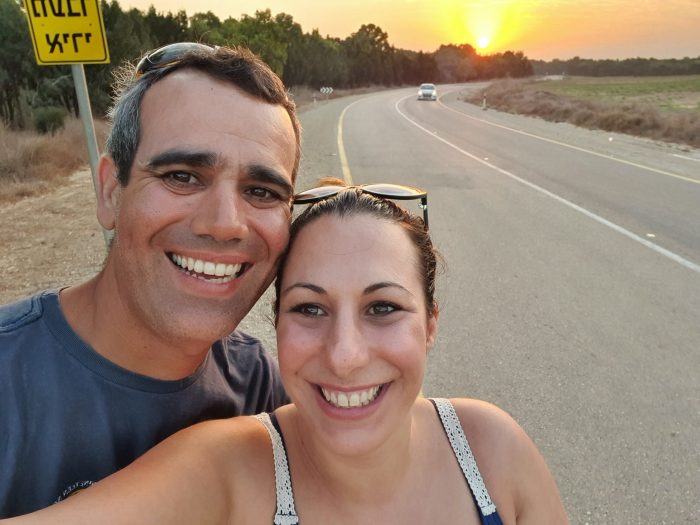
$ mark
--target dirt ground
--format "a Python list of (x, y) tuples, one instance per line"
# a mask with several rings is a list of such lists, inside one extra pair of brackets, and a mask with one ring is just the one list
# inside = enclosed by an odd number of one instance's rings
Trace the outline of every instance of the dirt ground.
[(74, 173), (67, 184), (50, 193), (36, 197), (26, 198), (14, 204), (4, 205), (0, 211), (0, 267), (4, 269), (0, 274), (0, 305), (40, 290), (53, 287), (59, 283), (64, 286), (83, 281), (96, 273), (103, 261), (106, 253), (103, 235), (95, 215), (95, 199), (90, 170)]

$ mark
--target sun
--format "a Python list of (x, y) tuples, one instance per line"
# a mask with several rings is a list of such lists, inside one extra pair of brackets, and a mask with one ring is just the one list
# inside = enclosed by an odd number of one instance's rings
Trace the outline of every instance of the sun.
[(483, 51), (488, 49), (493, 50), (502, 47), (504, 39), (510, 31), (509, 20), (517, 10), (520, 0), (501, 0), (497, 1), (473, 0), (462, 5), (462, 18), (466, 35), (471, 42), (478, 50)]

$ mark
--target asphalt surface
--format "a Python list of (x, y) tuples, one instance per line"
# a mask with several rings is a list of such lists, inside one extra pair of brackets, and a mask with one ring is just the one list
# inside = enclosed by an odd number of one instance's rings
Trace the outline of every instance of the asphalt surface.
[[(354, 183), (397, 182), (428, 189), (431, 232), (448, 265), (439, 282), (440, 336), (431, 356), (424, 389), (425, 395), (481, 398), (494, 403), (513, 414), (539, 447), (555, 475), (572, 524), (627, 524), (700, 523), (700, 150), (485, 110), (461, 101), (460, 93), (475, 86), (439, 86), (439, 102), (417, 102), (414, 88), (321, 102), (302, 111), (304, 151), (298, 189), (307, 189), (319, 176), (349, 176)], [(265, 318), (270, 304), (265, 300), (243, 324), (274, 348), (274, 332)]]

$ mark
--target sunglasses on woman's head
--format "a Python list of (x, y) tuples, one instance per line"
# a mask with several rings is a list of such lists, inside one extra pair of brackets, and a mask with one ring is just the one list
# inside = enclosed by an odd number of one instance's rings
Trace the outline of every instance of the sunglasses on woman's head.
[(136, 67), (135, 79), (151, 71), (173, 65), (180, 61), (184, 55), (192, 51), (211, 53), (215, 52), (218, 47), (194, 42), (180, 42), (167, 45), (159, 48), (145, 55), (138, 63)]
[(423, 219), (426, 230), (428, 229), (428, 215), (427, 192), (418, 188), (408, 186), (384, 183), (374, 184), (354, 186), (321, 186), (304, 191), (295, 195), (293, 199), (293, 204), (311, 204), (331, 197), (347, 189), (359, 189), (364, 192), (376, 197), (394, 200), (407, 200), (420, 199), (420, 206), (423, 211)]

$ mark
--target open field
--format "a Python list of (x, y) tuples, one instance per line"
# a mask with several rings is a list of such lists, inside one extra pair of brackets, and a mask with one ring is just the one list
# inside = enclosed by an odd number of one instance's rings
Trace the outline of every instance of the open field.
[(648, 104), (662, 111), (700, 111), (700, 75), (690, 75), (688, 76), (639, 77), (564, 77), (559, 80), (545, 79), (529, 84), (536, 89), (545, 89), (554, 94), (589, 100), (614, 103), (626, 103), (630, 102)]
[(584, 127), (624, 133), (659, 140), (700, 147), (700, 75), (672, 77), (551, 77), (535, 80), (504, 80), (495, 82), (483, 90), (469, 97), (466, 101), (481, 105), (485, 99), (488, 107), (504, 111), (539, 117), (549, 121), (567, 122)]

